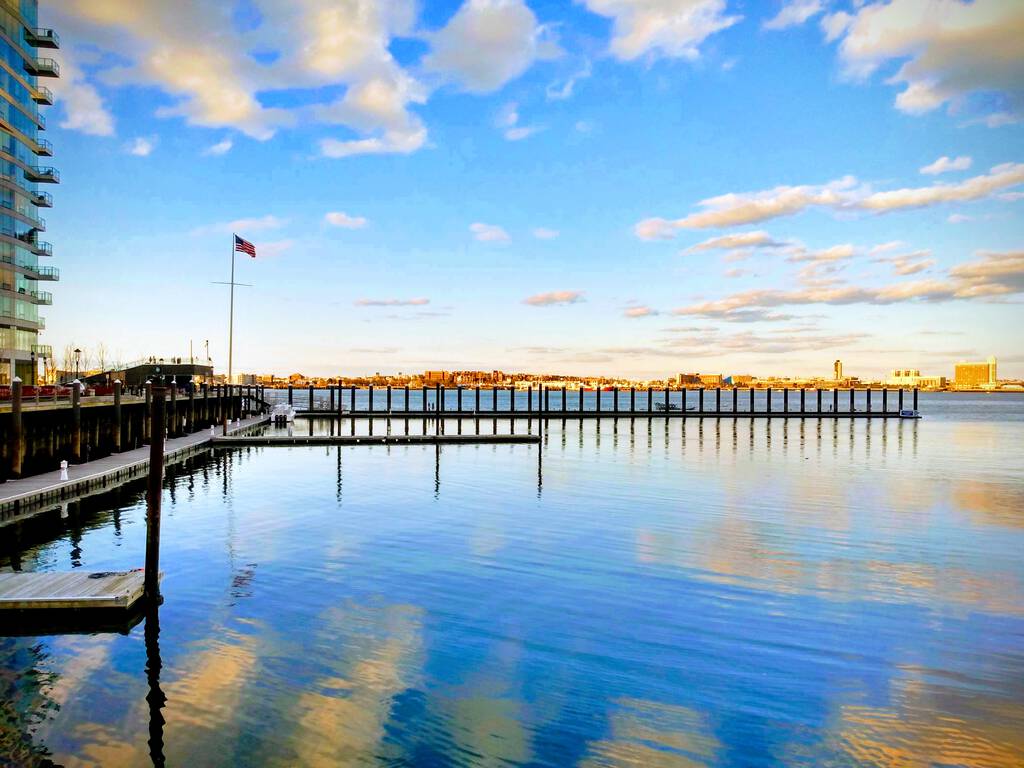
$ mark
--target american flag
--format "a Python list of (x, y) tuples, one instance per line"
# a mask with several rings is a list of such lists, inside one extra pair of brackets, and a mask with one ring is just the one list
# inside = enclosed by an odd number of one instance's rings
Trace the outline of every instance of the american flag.
[(235, 252), (242, 252), (247, 254), (254, 258), (256, 257), (256, 250), (254, 244), (236, 235), (234, 237), (234, 248)]

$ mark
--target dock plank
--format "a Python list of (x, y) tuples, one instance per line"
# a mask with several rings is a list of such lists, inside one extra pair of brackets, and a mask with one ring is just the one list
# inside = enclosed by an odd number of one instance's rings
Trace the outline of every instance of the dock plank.
[(90, 608), (95, 609), (127, 609), (141, 598), (144, 590), (144, 572), (140, 569), (123, 572), (76, 572), (6, 573), (0, 574), (0, 612), (13, 610), (68, 609)]

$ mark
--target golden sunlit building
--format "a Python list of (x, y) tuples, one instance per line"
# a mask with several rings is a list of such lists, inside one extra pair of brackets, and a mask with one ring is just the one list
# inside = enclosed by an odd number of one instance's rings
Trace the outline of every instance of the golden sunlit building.
[(972, 362), (962, 361), (955, 364), (954, 384), (958, 388), (975, 388), (996, 386), (997, 380), (997, 366), (995, 357), (990, 357), (986, 362)]

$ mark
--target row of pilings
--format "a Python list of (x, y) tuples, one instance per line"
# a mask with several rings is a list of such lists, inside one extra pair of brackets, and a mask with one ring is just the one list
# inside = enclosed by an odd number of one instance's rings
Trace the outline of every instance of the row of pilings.
[[(24, 399), (22, 383), (16, 380), (11, 387), (11, 408), (0, 412), (0, 483), (59, 469), (62, 461), (79, 464), (141, 447), (150, 443), (150, 416), (152, 412), (152, 384), (126, 390), (120, 382), (115, 382), (112, 397), (98, 398), (82, 397), (78, 386), (72, 386), (70, 398), (59, 400)], [(179, 386), (172, 384), (164, 389), (168, 395), (163, 417), (168, 438), (176, 438), (263, 411), (264, 403), (262, 388), (254, 386), (220, 385)]]

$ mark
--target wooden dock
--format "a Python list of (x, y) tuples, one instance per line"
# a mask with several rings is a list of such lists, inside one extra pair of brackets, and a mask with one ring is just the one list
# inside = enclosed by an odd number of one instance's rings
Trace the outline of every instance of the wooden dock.
[(522, 434), (464, 435), (367, 435), (353, 436), (349, 435), (275, 436), (246, 435), (242, 436), (217, 437), (213, 441), (214, 447), (263, 446), (337, 446), (356, 445), (363, 446), (384, 445), (388, 446), (403, 445), (499, 444), (538, 444), (542, 441), (540, 435)]
[(93, 573), (76, 571), (70, 572), (0, 573), (0, 612), (11, 611), (89, 609), (110, 609), (123, 610), (131, 607), (142, 597), (144, 590), (144, 573), (142, 569), (121, 572), (103, 572)]
[[(69, 466), (67, 480), (62, 480), (59, 471), (50, 472), (0, 484), (0, 528), (56, 506), (94, 493), (103, 491), (132, 479), (145, 476), (149, 465), (149, 447), (146, 446), (82, 464)], [(209, 448), (214, 437), (206, 430), (165, 441), (164, 465), (178, 463), (193, 455)], [(256, 416), (229, 427), (229, 434), (243, 432), (266, 423), (269, 417)], [(216, 427), (215, 432), (220, 433), (222, 428)]]

